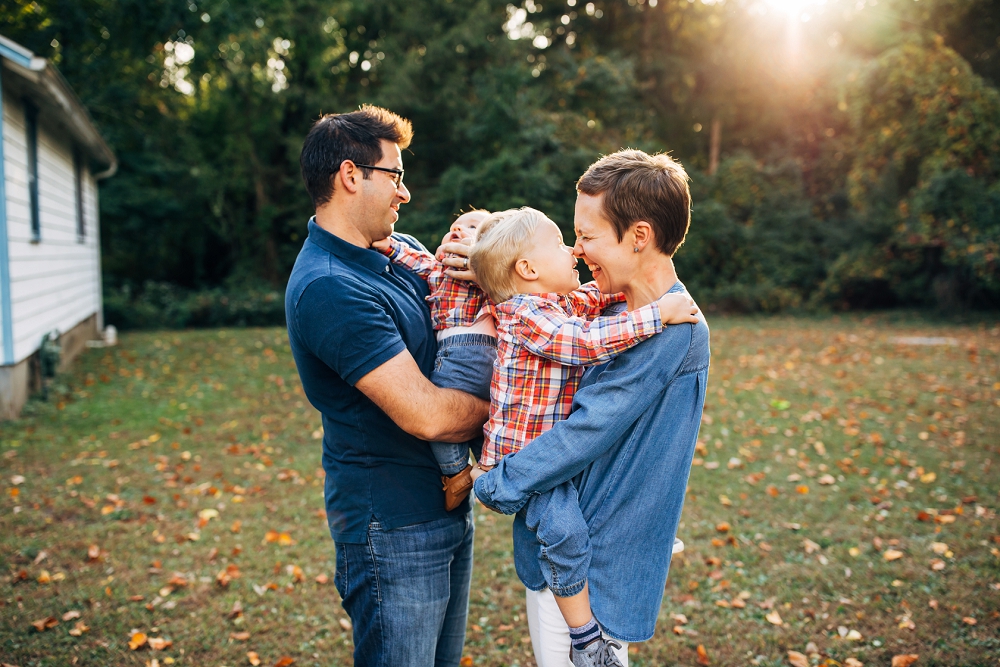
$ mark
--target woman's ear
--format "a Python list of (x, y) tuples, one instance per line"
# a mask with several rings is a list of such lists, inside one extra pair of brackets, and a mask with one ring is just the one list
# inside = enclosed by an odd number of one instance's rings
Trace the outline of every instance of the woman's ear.
[(528, 281), (535, 281), (540, 277), (528, 258), (521, 258), (514, 264), (514, 270), (516, 275), (523, 280)]
[(648, 245), (653, 242), (653, 231), (651, 226), (647, 221), (640, 220), (633, 224), (631, 231), (633, 239), (633, 246), (637, 252), (642, 251)]

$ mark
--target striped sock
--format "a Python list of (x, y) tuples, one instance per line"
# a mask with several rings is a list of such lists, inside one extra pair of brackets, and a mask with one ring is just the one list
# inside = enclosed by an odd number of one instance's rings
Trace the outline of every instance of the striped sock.
[(590, 643), (601, 636), (601, 631), (596, 619), (592, 616), (589, 622), (582, 626), (569, 628), (572, 643), (574, 650), (582, 650)]

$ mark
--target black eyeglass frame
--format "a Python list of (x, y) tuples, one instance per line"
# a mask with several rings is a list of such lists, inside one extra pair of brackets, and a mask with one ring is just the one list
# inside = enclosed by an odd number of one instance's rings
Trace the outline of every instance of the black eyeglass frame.
[(378, 167), (373, 165), (364, 165), (355, 163), (355, 166), (359, 168), (366, 168), (385, 172), (395, 174), (394, 182), (397, 189), (400, 187), (404, 176), (405, 170), (403, 169)]

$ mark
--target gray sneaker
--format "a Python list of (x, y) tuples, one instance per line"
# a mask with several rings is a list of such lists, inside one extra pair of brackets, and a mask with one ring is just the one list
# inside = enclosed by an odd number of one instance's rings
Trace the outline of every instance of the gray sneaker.
[(590, 643), (583, 650), (577, 651), (571, 647), (570, 657), (574, 667), (623, 667), (612, 648), (621, 649), (622, 645), (612, 639), (606, 639), (602, 636)]

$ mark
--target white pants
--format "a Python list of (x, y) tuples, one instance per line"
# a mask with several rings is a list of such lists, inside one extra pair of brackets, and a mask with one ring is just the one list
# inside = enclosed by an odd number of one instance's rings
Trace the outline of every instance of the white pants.
[[(529, 630), (537, 667), (572, 667), (569, 656), (571, 643), (568, 627), (560, 612), (553, 595), (549, 588), (539, 592), (526, 589), (526, 612)], [(615, 652), (623, 667), (628, 667), (628, 643), (614, 639), (623, 647)]]

